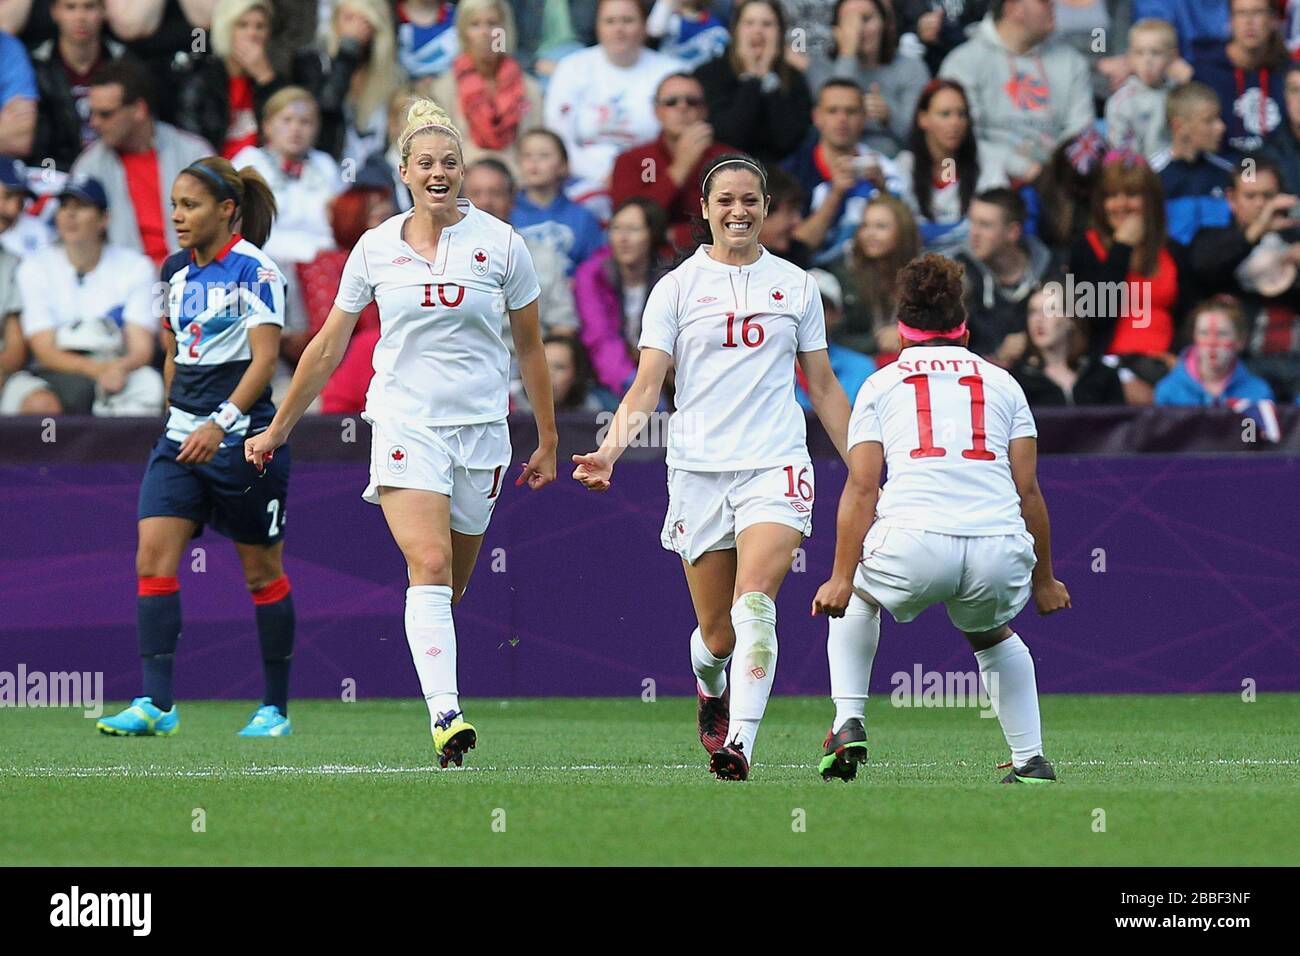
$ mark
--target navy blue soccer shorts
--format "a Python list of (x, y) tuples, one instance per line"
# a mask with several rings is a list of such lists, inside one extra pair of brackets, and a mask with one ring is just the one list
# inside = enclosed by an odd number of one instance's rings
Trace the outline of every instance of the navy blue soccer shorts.
[(154, 446), (140, 487), (138, 518), (167, 516), (190, 519), (198, 524), (196, 538), (206, 524), (219, 534), (241, 544), (272, 545), (282, 540), (291, 460), (287, 444), (276, 450), (273, 458), (261, 473), (243, 458), (243, 443), (220, 447), (212, 460), (200, 466), (177, 463), (176, 458), (181, 445), (163, 434)]

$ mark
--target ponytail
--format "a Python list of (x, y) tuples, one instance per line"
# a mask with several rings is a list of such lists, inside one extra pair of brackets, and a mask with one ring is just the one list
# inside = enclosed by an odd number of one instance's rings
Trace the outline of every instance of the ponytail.
[(277, 212), (276, 200), (270, 187), (258, 171), (250, 166), (238, 170), (238, 177), (243, 187), (243, 198), (239, 208), (240, 232), (250, 242), (259, 247), (264, 245), (271, 232), (272, 224)]
[(237, 172), (229, 161), (219, 156), (210, 156), (196, 161), (181, 171), (201, 183), (219, 204), (228, 200), (235, 204), (229, 225), (232, 234), (238, 221), (240, 234), (254, 245), (261, 247), (270, 235), (272, 223), (277, 213), (276, 201), (268, 184), (253, 167), (245, 167)]

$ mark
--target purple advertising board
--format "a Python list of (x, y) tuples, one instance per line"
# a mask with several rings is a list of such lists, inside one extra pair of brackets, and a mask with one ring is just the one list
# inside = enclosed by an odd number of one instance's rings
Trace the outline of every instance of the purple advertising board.
[[(1072, 590), (1073, 610), (1041, 620), (1028, 608), (1014, 624), (1036, 657), (1040, 688), (1046, 692), (1238, 692), (1249, 677), (1263, 690), (1300, 690), (1300, 457), (1266, 454), (1044, 456), (1039, 475), (1051, 512), (1057, 573)], [(687, 642), (695, 623), (678, 558), (658, 545), (667, 494), (662, 453), (633, 454), (619, 464), (611, 492), (595, 496), (567, 478), (567, 441), (562, 443), (561, 480), (537, 493), (506, 484), (467, 595), (456, 611), (462, 693), (468, 696), (636, 695), (650, 677), (661, 695), (693, 693)], [(102, 456), (0, 453), (0, 669), (103, 671), (109, 698), (128, 698), (138, 691), (134, 567), (136, 495), (153, 424)], [(299, 621), (292, 687), (296, 696), (337, 697), (348, 678), (365, 697), (419, 694), (403, 633), (405, 567), (377, 508), (361, 501), (368, 436), (363, 425), (357, 448), (338, 456), (296, 452), (286, 523), (286, 561)], [(231, 543), (209, 531), (195, 541), (180, 570), (184, 622), (175, 689), (181, 698), (255, 698), (262, 685), (252, 606)], [(832, 563), (835, 509), (846, 468), (814, 447), (818, 493), (814, 534), (779, 597), (779, 693), (827, 693), (826, 620), (809, 617), (811, 598)], [(885, 618), (872, 692), (888, 692), (895, 671), (972, 669), (970, 652), (938, 606), (906, 626)], [(527, 437), (515, 436), (516, 458), (525, 459)]]

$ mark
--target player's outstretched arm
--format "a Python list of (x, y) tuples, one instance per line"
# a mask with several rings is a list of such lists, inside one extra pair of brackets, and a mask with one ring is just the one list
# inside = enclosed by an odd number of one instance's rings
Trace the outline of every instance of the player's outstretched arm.
[(576, 466), (572, 476), (590, 490), (605, 491), (609, 488), (614, 464), (648, 421), (649, 414), (656, 408), (671, 361), (671, 355), (661, 350), (647, 347), (641, 349), (636, 377), (617, 410), (599, 449), (589, 454), (571, 456)]
[(851, 448), (848, 455), (849, 473), (838, 507), (835, 559), (831, 578), (820, 587), (813, 601), (812, 615), (823, 613), (833, 617), (842, 617), (853, 593), (853, 578), (861, 558), (863, 542), (874, 519), (880, 488), (880, 477), (883, 466), (883, 447), (878, 441), (860, 441)]
[(1035, 602), (1040, 614), (1046, 615), (1071, 606), (1070, 596), (1064, 584), (1055, 578), (1051, 559), (1050, 526), (1047, 507), (1037, 480), (1036, 472), (1037, 438), (1023, 437), (1010, 440), (1008, 453), (1013, 480), (1020, 497), (1022, 515), (1029, 533), (1033, 536), (1036, 562), (1032, 577), (1032, 584)]
[(510, 326), (522, 382), (533, 410), (538, 436), (538, 447), (524, 467), (515, 485), (527, 483), (531, 489), (536, 490), (553, 481), (557, 472), (556, 453), (558, 441), (550, 376), (541, 335), (538, 299), (523, 307), (510, 312)]
[(286, 442), (291, 431), (311, 403), (316, 398), (343, 357), (360, 313), (348, 312), (334, 305), (321, 329), (304, 350), (286, 395), (271, 423), (264, 431), (245, 441), (245, 458), (260, 469), (272, 452)]
[(828, 351), (823, 349), (798, 353), (798, 360), (807, 380), (809, 397), (821, 423), (844, 461), (848, 464), (847, 433), (851, 410), (846, 392), (835, 375), (830, 364)]

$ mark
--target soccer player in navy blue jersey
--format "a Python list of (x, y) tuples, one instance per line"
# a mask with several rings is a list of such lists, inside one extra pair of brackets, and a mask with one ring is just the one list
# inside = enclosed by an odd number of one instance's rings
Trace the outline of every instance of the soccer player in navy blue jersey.
[(126, 710), (96, 723), (102, 733), (130, 736), (172, 735), (180, 728), (172, 693), (172, 671), (181, 625), (178, 566), (187, 543), (208, 525), (235, 543), (253, 601), (266, 681), (264, 702), (240, 734), (246, 736), (285, 736), (292, 730), (287, 715), (288, 677), (294, 637), (294, 613), (289, 582), (282, 565), (283, 536), (290, 458), (285, 447), (259, 472), (242, 456), (243, 441), (267, 427), (275, 413), (270, 387), (284, 321), (284, 277), (262, 249), (277, 208), (267, 183), (250, 167), (237, 171), (227, 160), (213, 156), (196, 161), (178, 175), (171, 192), (172, 217), (181, 250), (164, 261), (160, 278), (167, 286), (167, 308), (163, 326), (168, 404), (167, 425), (150, 456), (140, 490), (137, 558), (139, 642), (143, 668), (143, 691)]

